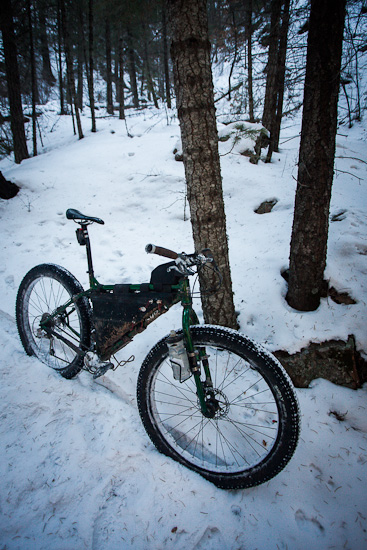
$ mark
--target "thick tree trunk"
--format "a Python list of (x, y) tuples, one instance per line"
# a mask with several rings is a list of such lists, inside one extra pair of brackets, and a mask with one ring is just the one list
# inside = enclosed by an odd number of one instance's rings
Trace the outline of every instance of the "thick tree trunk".
[(1, 0), (0, 5), (0, 25), (2, 36), (8, 92), (11, 121), (11, 129), (13, 138), (13, 142), (15, 162), (19, 164), (23, 160), (28, 158), (28, 153), (25, 134), (21, 95), (16, 43), (13, 22), (13, 14), (11, 0)]
[(171, 54), (174, 70), (177, 109), (180, 123), (184, 162), (194, 241), (196, 250), (211, 248), (223, 277), (223, 281), (220, 291), (214, 294), (210, 292), (218, 282), (209, 270), (203, 270), (200, 280), (203, 310), (205, 322), (233, 327), (238, 327), (234, 308), (232, 287), (228, 255), (228, 248), (218, 146), (210, 56), (210, 48), (205, 0), (168, 0), (168, 9), (172, 37)]
[(309, 311), (317, 309), (323, 290), (323, 275), (326, 263), (329, 209), (333, 176), (333, 169), (335, 153), (335, 140), (337, 125), (337, 109), (346, 0), (312, 0), (308, 41), (302, 128), (298, 168), (298, 179), (290, 255), (289, 287), (287, 298), (290, 305), (298, 310)]

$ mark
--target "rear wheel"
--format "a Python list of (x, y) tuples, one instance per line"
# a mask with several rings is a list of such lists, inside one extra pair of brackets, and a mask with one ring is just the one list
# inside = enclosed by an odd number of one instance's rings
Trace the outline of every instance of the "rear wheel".
[(88, 300), (83, 296), (64, 309), (57, 315), (52, 315), (56, 310), (65, 304), (73, 297), (83, 292), (83, 288), (72, 274), (60, 266), (48, 264), (44, 264), (35, 267), (27, 273), (20, 285), (17, 296), (16, 307), (16, 317), (19, 334), (24, 348), (28, 355), (34, 355), (44, 363), (57, 371), (66, 378), (73, 378), (83, 367), (84, 353), (90, 346), (90, 308)]
[(166, 339), (161, 340), (149, 353), (143, 364), (139, 375), (137, 391), (139, 411), (148, 434), (158, 450), (197, 472), (218, 486), (226, 489), (243, 488), (258, 485), (272, 478), (284, 468), (294, 453), (299, 435), (299, 415), (297, 398), (290, 380), (279, 362), (267, 352), (250, 340), (234, 331), (213, 326), (191, 327), (194, 345), (206, 349), (214, 388), (204, 387), (208, 412), (205, 417), (202, 413), (193, 376), (183, 383), (174, 380), (168, 354)]

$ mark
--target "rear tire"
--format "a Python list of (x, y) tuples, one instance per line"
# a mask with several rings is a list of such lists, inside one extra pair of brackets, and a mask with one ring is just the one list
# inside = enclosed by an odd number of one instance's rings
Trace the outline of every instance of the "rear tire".
[(82, 351), (80, 354), (56, 337), (48, 335), (45, 331), (40, 328), (40, 321), (64, 304), (72, 297), (83, 292), (83, 287), (72, 274), (60, 266), (49, 264), (42, 264), (31, 269), (23, 279), (18, 291), (16, 303), (16, 318), (18, 330), (24, 349), (28, 355), (34, 355), (41, 361), (58, 372), (67, 379), (73, 378), (83, 368), (84, 352), (89, 349), (91, 340), (90, 306), (87, 298), (82, 297), (72, 304), (60, 315), (54, 318), (52, 322), (52, 329), (61, 335)]
[(286, 465), (294, 453), (299, 436), (300, 424), (297, 398), (290, 379), (278, 361), (265, 350), (238, 332), (214, 326), (190, 327), (194, 346), (206, 346), (214, 389), (213, 414), (211, 418), (203, 416), (198, 400), (193, 376), (183, 383), (174, 380), (168, 356), (166, 337), (157, 343), (147, 356), (140, 370), (137, 387), (139, 412), (148, 435), (159, 451), (198, 473), (219, 487), (227, 489), (239, 489), (258, 485), (267, 481), (279, 473)]

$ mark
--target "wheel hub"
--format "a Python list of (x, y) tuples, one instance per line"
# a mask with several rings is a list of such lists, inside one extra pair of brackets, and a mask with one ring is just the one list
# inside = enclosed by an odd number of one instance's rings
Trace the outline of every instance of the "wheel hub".
[[(46, 323), (49, 317), (49, 313), (45, 312), (46, 313), (43, 313), (41, 317), (35, 317), (33, 321), (32, 330), (33, 334), (38, 338), (48, 338), (50, 337), (45, 329)], [(47, 326), (51, 327), (51, 321), (49, 320), (47, 324)]]
[(211, 389), (207, 393), (205, 401), (206, 406), (207, 410), (206, 413), (203, 413), (205, 417), (210, 418), (221, 418), (226, 417), (229, 411), (230, 405), (227, 397), (221, 390), (217, 389)]

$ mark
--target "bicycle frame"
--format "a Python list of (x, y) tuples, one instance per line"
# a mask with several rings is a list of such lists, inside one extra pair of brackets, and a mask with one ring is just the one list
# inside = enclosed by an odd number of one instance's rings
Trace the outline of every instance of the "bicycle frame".
[[(202, 413), (205, 417), (208, 413), (205, 397), (205, 391), (213, 387), (210, 372), (208, 359), (205, 348), (201, 347), (196, 351), (192, 339), (190, 326), (200, 324), (197, 315), (193, 308), (189, 282), (187, 276), (180, 280), (178, 285), (171, 285), (171, 289), (176, 295), (172, 304), (168, 306), (167, 310), (180, 301), (183, 308), (182, 315), (182, 328), (185, 345), (187, 352), (191, 371), (194, 377)], [(67, 309), (83, 297), (90, 299), (95, 291), (113, 291), (116, 285), (104, 285), (99, 283), (95, 277), (93, 266), (90, 240), (87, 227), (88, 223), (83, 222), (76, 231), (78, 243), (86, 246), (89, 282), (90, 288), (76, 295), (48, 316), (45, 320), (40, 323), (42, 327), (48, 334), (58, 338), (80, 355), (84, 355), (88, 350), (80, 349), (50, 327), (50, 320), (64, 314)], [(144, 330), (156, 317), (154, 316), (152, 320), (143, 325), (137, 325), (131, 330), (125, 333), (122, 338), (118, 340), (100, 357), (101, 361), (108, 359), (131, 341), (135, 335)], [(139, 284), (132, 284), (128, 286), (131, 291), (139, 292), (143, 285)], [(203, 365), (205, 376), (205, 382), (201, 382), (199, 361)], [(149, 289), (154, 291), (154, 285), (149, 283)], [(73, 330), (70, 324), (68, 329)]]

